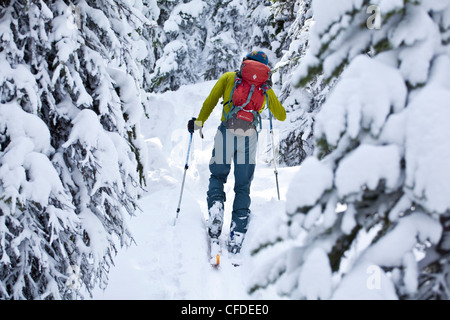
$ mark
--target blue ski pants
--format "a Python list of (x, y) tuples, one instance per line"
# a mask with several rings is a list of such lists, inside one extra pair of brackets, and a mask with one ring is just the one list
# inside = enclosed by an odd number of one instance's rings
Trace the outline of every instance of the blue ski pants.
[(231, 228), (231, 232), (235, 232), (246, 233), (250, 214), (250, 189), (254, 174), (256, 163), (256, 154), (258, 135), (255, 130), (251, 136), (244, 136), (236, 135), (226, 128), (225, 123), (222, 123), (219, 127), (215, 137), (215, 141), (209, 168), (211, 173), (209, 183), (209, 188), (207, 194), (208, 210), (212, 207), (215, 202), (219, 202), (223, 204), (226, 200), (226, 195), (224, 191), (224, 185), (227, 181), (228, 176), (231, 170), (231, 162), (234, 162), (234, 171), (235, 183), (234, 187), (235, 197), (233, 205)]

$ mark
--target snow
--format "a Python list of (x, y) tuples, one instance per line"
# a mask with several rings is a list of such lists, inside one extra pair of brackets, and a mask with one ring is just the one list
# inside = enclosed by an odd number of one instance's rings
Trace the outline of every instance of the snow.
[(90, 191), (90, 195), (94, 195), (98, 188), (105, 185), (115, 185), (119, 191), (123, 191), (123, 186), (120, 181), (121, 181), (119, 166), (129, 159), (121, 153), (125, 150), (120, 147), (121, 139), (115, 139), (117, 134), (105, 132), (98, 118), (97, 114), (93, 111), (88, 109), (84, 109), (78, 114), (72, 122), (74, 126), (67, 141), (62, 147), (66, 148), (79, 143), (87, 148), (87, 153), (85, 163), (92, 161), (97, 162), (102, 164), (95, 176), (96, 176), (95, 184)]
[[(0, 131), (5, 132), (7, 128), (11, 140), (22, 138), (27, 138), (31, 140), (32, 146), (31, 150), (45, 154), (49, 154), (52, 150), (50, 143), (50, 134), (48, 128), (43, 121), (34, 115), (23, 111), (18, 105), (14, 103), (8, 104), (0, 104)], [(21, 157), (11, 157), (10, 161), (14, 162)]]
[(306, 299), (313, 300), (321, 299), (320, 300), (328, 299), (331, 295), (332, 290), (331, 285), (331, 280), (332, 274), (327, 255), (321, 248), (314, 248), (307, 257), (302, 267), (299, 278), (300, 288), (300, 292)]
[(193, 0), (191, 2), (178, 4), (171, 12), (169, 19), (164, 23), (164, 31), (170, 33), (170, 32), (177, 33), (179, 30), (179, 26), (182, 22), (183, 15), (191, 16), (189, 18), (198, 18), (203, 11), (206, 4), (203, 0)]
[(353, 269), (351, 273), (343, 279), (338, 288), (334, 292), (331, 299), (336, 300), (397, 300), (397, 297), (394, 286), (389, 276), (378, 266), (367, 262), (361, 262), (358, 266)]
[(435, 63), (429, 83), (411, 102), (408, 110), (406, 130), (407, 134), (406, 143), (407, 148), (406, 159), (408, 165), (406, 169), (407, 178), (406, 183), (413, 193), (413, 198), (432, 212), (446, 212), (450, 207), (450, 199), (444, 190), (450, 190), (450, 169), (448, 163), (450, 155), (450, 143), (448, 139), (450, 133), (450, 129), (446, 120), (450, 115), (450, 111), (448, 107), (450, 84), (447, 74), (450, 70), (450, 59), (446, 57), (441, 57)]
[(397, 10), (402, 9), (404, 5), (404, 1), (400, 0), (377, 0), (372, 2), (374, 3), (372, 4), (378, 5), (380, 9), (380, 11), (386, 14), (393, 11)]
[[(97, 215), (89, 209), (87, 207), (81, 211), (78, 218), (82, 221), (86, 231), (89, 235), (90, 241), (89, 246), (90, 250), (89, 260), (90, 258), (90, 263), (97, 267), (101, 263), (108, 251), (109, 246), (108, 242), (110, 238), (102, 224)], [(80, 241), (77, 245), (80, 251), (87, 250), (86, 245)]]
[(144, 111), (142, 106), (140, 93), (134, 81), (132, 76), (128, 74), (123, 70), (116, 68), (109, 67), (107, 70), (111, 77), (114, 81), (115, 86), (120, 90), (120, 97), (122, 104), (122, 111), (127, 115), (127, 119), (133, 124), (138, 123), (143, 116)]
[[(257, 169), (251, 190), (252, 200), (251, 208), (252, 212), (251, 220), (242, 251), (242, 267), (233, 267), (225, 247), (222, 255), (220, 269), (215, 269), (209, 264), (206, 217), (207, 213), (206, 194), (209, 177), (208, 167), (215, 135), (221, 114), (220, 104), (214, 111), (203, 130), (204, 140), (196, 132), (193, 141), (191, 158), (178, 220), (174, 228), (173, 223), (176, 213), (189, 138), (185, 123), (198, 113), (202, 104), (216, 81), (183, 86), (178, 91), (161, 94), (151, 94), (150, 99), (150, 118), (142, 121), (142, 132), (149, 148), (148, 194), (140, 200), (140, 212), (126, 221), (133, 235), (136, 244), (119, 252), (109, 276), (109, 284), (105, 290), (95, 289), (93, 299), (228, 299), (236, 300), (244, 299), (280, 299), (274, 290), (270, 290), (252, 295), (248, 293), (250, 279), (256, 264), (250, 255), (251, 248), (258, 246), (261, 235), (260, 230), (266, 230), (273, 233), (277, 232), (270, 223), (285, 213), (286, 188), (299, 168), (278, 168), (282, 200), (278, 202), (273, 169), (265, 161), (266, 157), (263, 153), (269, 140), (268, 121), (264, 120), (263, 131), (260, 135)], [(227, 198), (223, 229), (220, 240), (223, 244), (228, 238), (232, 204), (234, 197), (234, 178), (232, 172), (225, 187)], [(284, 124), (275, 122), (275, 130)], [(175, 118), (173, 113), (180, 113)]]
[(171, 72), (178, 69), (178, 64), (176, 60), (178, 52), (183, 52), (187, 50), (186, 45), (182, 41), (178, 40), (174, 40), (166, 45), (164, 48), (164, 53), (163, 58), (157, 62), (157, 66), (162, 74)]
[(363, 129), (368, 129), (375, 138), (379, 135), (387, 117), (392, 110), (399, 111), (405, 107), (407, 90), (403, 79), (398, 70), (377, 61), (361, 55), (354, 60), (343, 74), (342, 78), (316, 118), (317, 122), (315, 134), (318, 137), (324, 136), (330, 144), (336, 146), (345, 130), (351, 138), (356, 138)]
[(7, 130), (10, 137), (11, 141), (6, 149), (2, 151), (0, 161), (0, 176), (2, 176), (2, 183), (5, 188), (3, 196), (12, 198), (12, 211), (15, 210), (16, 199), (22, 201), (25, 199), (31, 199), (43, 206), (47, 206), (51, 192), (55, 195), (64, 191), (57, 173), (47, 156), (52, 150), (50, 143), (50, 135), (47, 127), (41, 119), (34, 115), (23, 111), (19, 106), (14, 103), (9, 104), (0, 104), (0, 131), (4, 132)]
[(71, 6), (67, 6), (63, 3), (58, 3), (59, 9), (63, 14), (52, 19), (52, 25), (55, 31), (52, 35), (52, 41), (56, 42), (57, 51), (57, 55), (60, 61), (64, 62), (68, 61), (72, 53), (78, 49), (80, 45), (77, 41), (77, 34), (76, 17), (75, 17)]
[(24, 169), (28, 172), (28, 181), (22, 185), (24, 193), (28, 193), (30, 199), (44, 206), (47, 206), (51, 194), (57, 195), (59, 193), (64, 193), (64, 189), (59, 178), (59, 176), (52, 164), (46, 156), (40, 153), (32, 152), (26, 156), (23, 165)]
[(333, 299), (383, 300), (392, 299), (397, 299), (397, 295), (395, 291), (391, 277), (378, 266), (405, 267), (405, 273), (403, 279), (405, 286), (405, 290), (409, 293), (414, 293), (417, 289), (417, 257), (414, 256), (413, 250), (418, 240), (421, 242), (429, 241), (434, 244), (440, 239), (442, 230), (439, 222), (423, 213), (418, 212), (401, 219), (396, 227), (372, 246), (366, 250), (349, 273), (345, 275), (340, 285), (333, 294)]
[(40, 105), (40, 100), (37, 94), (38, 89), (34, 79), (33, 75), (30, 71), (29, 67), (23, 64), (19, 64), (14, 68), (11, 67), (9, 63), (5, 60), (0, 60), (0, 70), (3, 70), (0, 74), (0, 82), (2, 83), (9, 82), (14, 83), (17, 87), (18, 91), (24, 91), (17, 94), (21, 98), (25, 97), (30, 100), (27, 106), (30, 110), (25, 110), (31, 113), (35, 113)]
[(353, 204), (349, 204), (346, 211), (345, 210), (344, 216), (342, 220), (341, 226), (341, 230), (346, 234), (351, 234), (351, 233), (356, 226), (357, 224), (355, 219), (355, 215), (356, 211), (354, 206)]
[(173, 10), (171, 14), (174, 15), (178, 15), (185, 14), (189, 15), (193, 17), (198, 17), (202, 12), (206, 4), (204, 1), (200, 0), (192, 0), (187, 3), (182, 3), (177, 5)]
[(341, 198), (345, 198), (358, 193), (364, 188), (371, 190), (375, 190), (383, 179), (384, 180), (388, 191), (396, 186), (399, 180), (401, 171), (400, 166), (401, 155), (396, 145), (382, 146), (362, 145), (341, 161), (336, 173), (336, 187)]
[[(389, 233), (370, 248), (367, 251), (364, 258), (370, 260), (379, 265), (402, 266), (402, 257), (412, 251), (418, 241), (422, 242), (429, 241), (432, 243), (437, 243), (440, 238), (442, 230), (439, 222), (423, 213), (418, 212), (400, 219), (398, 225)], [(393, 242), (397, 245), (392, 246)]]
[(174, 33), (179, 31), (178, 23), (173, 19), (173, 20), (168, 19), (164, 24), (164, 31), (168, 33), (170, 32), (174, 32)]
[(402, 43), (412, 46), (402, 50), (399, 56), (401, 62), (400, 69), (405, 79), (413, 85), (418, 85), (426, 82), (428, 78), (428, 74), (431, 62), (434, 56), (436, 48), (440, 45), (441, 41), (439, 28), (432, 20), (424, 8), (412, 8), (409, 12), (410, 17), (406, 17), (394, 32), (391, 40), (396, 46)]
[(317, 34), (322, 34), (328, 27), (331, 20), (332, 23), (336, 19), (342, 16), (345, 12), (349, 12), (356, 8), (361, 7), (362, 0), (348, 0), (340, 1), (338, 7), (335, 1), (331, 0), (318, 0), (312, 2), (314, 15), (317, 22), (315, 26)]
[[(287, 195), (287, 212), (293, 214), (299, 208), (314, 206), (318, 200), (326, 190), (331, 188), (333, 184), (333, 174), (332, 169), (325, 164), (313, 157), (310, 157), (305, 160), (290, 186)], [(299, 193), (298, 190), (308, 190), (308, 192)]]

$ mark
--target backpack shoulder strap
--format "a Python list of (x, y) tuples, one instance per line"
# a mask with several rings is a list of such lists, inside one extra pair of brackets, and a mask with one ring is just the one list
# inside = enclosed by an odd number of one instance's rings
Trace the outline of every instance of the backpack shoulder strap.
[[(235, 90), (238, 85), (242, 83), (242, 79), (238, 77), (238, 72), (236, 72), (234, 83), (228, 102), (224, 103), (223, 106), (223, 114), (226, 120), (228, 120), (231, 116), (233, 114), (232, 109), (235, 109), (232, 102), (232, 98)], [(229, 109), (230, 107), (228, 114), (225, 113), (225, 105), (228, 104), (229, 104)]]

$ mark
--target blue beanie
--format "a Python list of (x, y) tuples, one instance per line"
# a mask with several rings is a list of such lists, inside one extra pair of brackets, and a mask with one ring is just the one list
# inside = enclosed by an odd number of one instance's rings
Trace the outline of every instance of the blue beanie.
[(253, 51), (246, 55), (247, 60), (248, 59), (249, 59), (257, 61), (266, 65), (268, 65), (269, 62), (268, 57), (264, 52), (260, 51)]

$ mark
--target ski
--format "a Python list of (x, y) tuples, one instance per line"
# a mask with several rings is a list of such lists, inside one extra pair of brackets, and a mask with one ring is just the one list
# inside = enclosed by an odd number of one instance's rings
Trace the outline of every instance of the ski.
[(219, 239), (215, 238), (210, 238), (210, 259), (209, 261), (212, 266), (218, 267), (220, 266), (221, 250)]

